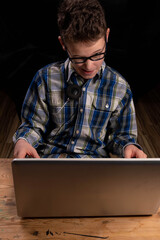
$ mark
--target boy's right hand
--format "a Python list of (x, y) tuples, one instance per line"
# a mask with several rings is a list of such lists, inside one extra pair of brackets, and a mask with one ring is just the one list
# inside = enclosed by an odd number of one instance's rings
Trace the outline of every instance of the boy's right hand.
[(19, 139), (15, 145), (14, 150), (14, 158), (24, 158), (28, 155), (29, 157), (36, 158), (40, 158), (40, 157), (35, 149), (36, 148), (34, 148), (26, 141), (22, 139), (20, 139), (20, 141)]

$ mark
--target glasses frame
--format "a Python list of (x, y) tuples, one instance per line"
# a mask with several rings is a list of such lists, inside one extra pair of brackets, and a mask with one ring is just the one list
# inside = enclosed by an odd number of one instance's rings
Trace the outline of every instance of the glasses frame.
[[(71, 55), (68, 49), (67, 50), (68, 54), (69, 52), (68, 56), (69, 56), (69, 60), (73, 63), (76, 64), (80, 64), (84, 63), (88, 60), (94, 61), (98, 61), (104, 59), (106, 54), (106, 50), (104, 51), (105, 52), (97, 53), (89, 57), (73, 57), (75, 58), (70, 57), (69, 54)], [(92, 58), (97, 57), (101, 55), (102, 55), (104, 56), (97, 58), (99, 59), (94, 59)], [(102, 50), (107, 46), (105, 45)], [(80, 60), (78, 61), (77, 61), (75, 60)], [(79, 61), (81, 60), (83, 61)]]

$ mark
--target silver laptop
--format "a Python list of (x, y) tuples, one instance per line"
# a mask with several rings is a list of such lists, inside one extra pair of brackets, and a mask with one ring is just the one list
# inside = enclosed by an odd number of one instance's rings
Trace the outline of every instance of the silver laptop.
[(13, 159), (12, 166), (15, 192), (17, 208), (17, 212), (20, 217), (62, 217), (97, 216), (113, 216), (136, 215), (151, 215), (157, 212), (160, 204), (160, 159), (86, 159), (74, 159)]

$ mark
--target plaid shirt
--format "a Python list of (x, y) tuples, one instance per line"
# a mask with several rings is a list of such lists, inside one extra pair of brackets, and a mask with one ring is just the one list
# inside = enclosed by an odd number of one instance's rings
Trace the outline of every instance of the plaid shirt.
[[(47, 66), (38, 71), (33, 80), (30, 86), (23, 104), (22, 111), (22, 123), (14, 136), (14, 142), (21, 138), (29, 142), (32, 146), (36, 148), (41, 157), (60, 157), (63, 153), (67, 157), (108, 157), (108, 151), (123, 157), (123, 148), (128, 144), (136, 144), (137, 130), (134, 105), (130, 88), (128, 84), (119, 73), (109, 67), (103, 62), (101, 69), (94, 78), (85, 82), (81, 77), (77, 75), (68, 59), (63, 63), (54, 63)], [(66, 93), (67, 86), (72, 83), (77, 84), (82, 87), (82, 94), (78, 101), (69, 99)]]

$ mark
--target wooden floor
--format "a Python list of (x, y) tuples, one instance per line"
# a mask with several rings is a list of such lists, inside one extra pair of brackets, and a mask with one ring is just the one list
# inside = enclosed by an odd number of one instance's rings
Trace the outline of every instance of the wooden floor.
[(148, 157), (159, 157), (160, 159), (160, 84), (159, 84), (145, 94), (144, 96), (139, 99), (135, 105), (136, 105), (137, 120), (138, 130), (138, 141), (143, 148), (143, 150), (147, 153)]
[(20, 121), (16, 111), (16, 108), (13, 102), (8, 95), (4, 92), (0, 91), (0, 157), (3, 158), (8, 158), (13, 157), (13, 145), (12, 138), (15, 131), (18, 127), (20, 123)]
[[(138, 132), (139, 132), (138, 139), (139, 144), (143, 147), (143, 149), (147, 155), (151, 158), (156, 157), (160, 157), (160, 84), (155, 87), (149, 91), (143, 96), (135, 103), (136, 107), (137, 118)], [(18, 127), (20, 123), (20, 121), (17, 114), (15, 105), (11, 99), (7, 94), (0, 90), (0, 158), (8, 158), (13, 157), (13, 149), (14, 147), (12, 142), (12, 138), (14, 133)]]

